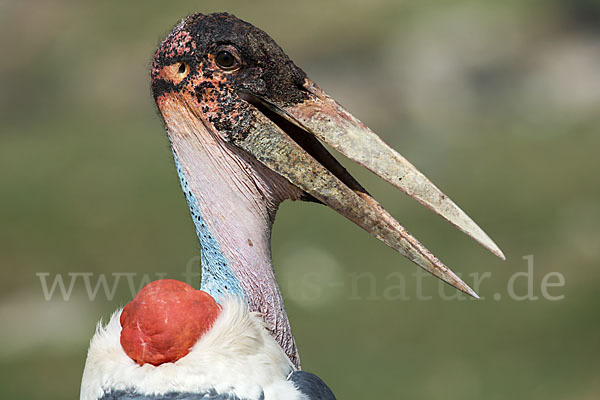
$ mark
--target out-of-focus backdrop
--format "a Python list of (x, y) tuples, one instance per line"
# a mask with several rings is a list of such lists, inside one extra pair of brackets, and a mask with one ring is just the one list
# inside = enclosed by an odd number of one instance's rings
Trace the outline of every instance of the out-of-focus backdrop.
[(534, 1), (208, 1), (0, 1), (0, 6), (0, 343), (0, 399), (76, 399), (87, 346), (97, 321), (128, 301), (143, 282), (165, 276), (199, 283), (199, 247), (177, 179), (165, 133), (150, 96), (148, 66), (157, 44), (179, 19), (192, 12), (229, 11), (267, 31), (308, 75), (416, 165), (462, 207), (497, 241), (509, 260), (504, 263), (408, 197), (352, 164), (349, 169), (404, 225), (479, 292), (484, 300), (468, 300), (433, 278), (416, 275), (417, 267), (332, 211), (312, 203), (284, 203), (273, 232), (273, 258), (305, 369), (320, 375), (341, 399), (600, 399), (600, 187), (598, 153), (600, 146), (600, 4), (594, 0)]

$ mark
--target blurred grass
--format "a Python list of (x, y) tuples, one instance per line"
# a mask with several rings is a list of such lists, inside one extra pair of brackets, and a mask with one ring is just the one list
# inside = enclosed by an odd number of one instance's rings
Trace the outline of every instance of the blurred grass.
[[(600, 320), (596, 286), (599, 282), (600, 204), (598, 169), (600, 85), (600, 8), (593, 1), (440, 1), (410, 2), (358, 1), (303, 2), (139, 2), (0, 1), (0, 122), (0, 231), (2, 279), (0, 283), (0, 337), (6, 350), (0, 351), (0, 398), (57, 399), (76, 398), (88, 340), (96, 321), (130, 299), (128, 285), (120, 285), (112, 302), (101, 296), (89, 302), (82, 284), (75, 286), (72, 301), (45, 301), (36, 272), (171, 273), (177, 278), (199, 249), (178, 184), (164, 131), (154, 109), (148, 86), (148, 65), (157, 43), (178, 19), (191, 12), (227, 10), (267, 31), (311, 77), (413, 162), (480, 223), (505, 251), (509, 261), (502, 263), (442, 221), (367, 172), (350, 165), (351, 172), (416, 236), (464, 277), (476, 272), (493, 274), (481, 284), (482, 301), (441, 301), (437, 281), (425, 277), (422, 290), (433, 300), (417, 301), (413, 265), (328, 209), (312, 204), (284, 203), (272, 234), (274, 259), (305, 368), (320, 375), (342, 399), (386, 397), (424, 399), (596, 399), (600, 394)], [(536, 296), (545, 273), (562, 272), (567, 284), (550, 292), (565, 295), (563, 301), (512, 301), (505, 293), (511, 275), (526, 268), (525, 254), (534, 256)], [(327, 279), (344, 281), (343, 288), (318, 287), (331, 293), (320, 303), (303, 303), (302, 292), (311, 288), (289, 277), (302, 277), (302, 258), (327, 270)], [(400, 271), (406, 278), (407, 300), (370, 299), (369, 284), (359, 286), (360, 300), (352, 300), (351, 274), (371, 270), (376, 278), (376, 298), (390, 285), (389, 275)], [(517, 287), (518, 294), (526, 290), (523, 280)]]

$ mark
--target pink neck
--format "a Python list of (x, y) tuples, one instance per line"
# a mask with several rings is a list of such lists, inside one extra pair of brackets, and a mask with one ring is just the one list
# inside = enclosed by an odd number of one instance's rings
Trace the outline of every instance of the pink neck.
[[(172, 145), (184, 191), (188, 200), (201, 242), (203, 255), (203, 282), (216, 282), (223, 287), (226, 295), (238, 295), (232, 287), (238, 285), (251, 310), (261, 313), (268, 329), (295, 365), (299, 366), (298, 354), (281, 295), (273, 271), (270, 246), (271, 230), (276, 211), (280, 203), (287, 198), (298, 199), (300, 194), (294, 187), (235, 147), (214, 138), (193, 136), (172, 139)], [(204, 289), (211, 293), (211, 284)], [(218, 263), (215, 259), (224, 260)]]

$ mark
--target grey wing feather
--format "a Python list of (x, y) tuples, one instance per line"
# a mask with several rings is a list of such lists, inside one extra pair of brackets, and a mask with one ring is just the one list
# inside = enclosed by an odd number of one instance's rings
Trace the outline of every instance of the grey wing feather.
[(106, 393), (98, 400), (251, 400), (249, 399), (241, 399), (236, 396), (228, 394), (220, 394), (213, 390), (201, 393), (174, 392), (158, 395), (146, 395), (137, 393), (134, 391), (120, 390), (118, 391), (113, 391)]
[(329, 387), (317, 376), (311, 373), (303, 371), (294, 371), (288, 378), (288, 380), (293, 382), (297, 389), (310, 400), (335, 400), (335, 396)]

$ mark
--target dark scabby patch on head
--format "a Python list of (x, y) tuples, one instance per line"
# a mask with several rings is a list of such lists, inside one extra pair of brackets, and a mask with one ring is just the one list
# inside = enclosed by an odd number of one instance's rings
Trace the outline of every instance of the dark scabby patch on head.
[(158, 47), (153, 59), (151, 67), (151, 78), (156, 79), (162, 68), (179, 61), (184, 61), (188, 63), (193, 70), (195, 56), (196, 44), (189, 33), (184, 29), (185, 25), (183, 20), (174, 27), (161, 43)]
[(187, 85), (191, 79), (192, 73), (190, 73), (187, 77), (183, 79), (180, 83), (176, 84), (169, 80), (158, 78), (152, 80), (151, 87), (152, 94), (155, 101), (162, 95), (166, 93), (181, 91), (191, 93), (191, 91), (187, 89)]
[(196, 86), (196, 91), (197, 93), (203, 89), (215, 89), (215, 86), (213, 82), (209, 81), (203, 81), (197, 85)]
[(274, 40), (263, 31), (244, 21), (228, 13), (216, 13), (207, 15), (199, 14), (193, 14), (184, 20), (181, 28), (190, 34), (194, 42), (196, 56), (206, 59), (207, 55), (216, 51), (219, 45), (228, 44), (235, 46), (239, 50), (242, 61), (242, 67), (237, 71), (228, 75), (228, 80), (234, 89), (245, 89), (263, 96), (280, 105), (285, 106), (296, 104), (307, 99), (308, 95), (302, 88), (306, 74), (294, 64)]
[(203, 81), (194, 88), (196, 98), (201, 106), (201, 111), (207, 116), (209, 121), (214, 127), (217, 130), (223, 134), (225, 139), (230, 139), (234, 136), (238, 138), (245, 138), (247, 135), (255, 118), (254, 114), (251, 107), (248, 103), (241, 101), (230, 89), (228, 85), (217, 82)]
[(152, 81), (151, 89), (155, 101), (162, 95), (166, 93), (172, 92), (176, 89), (172, 82), (162, 79), (156, 79)]

